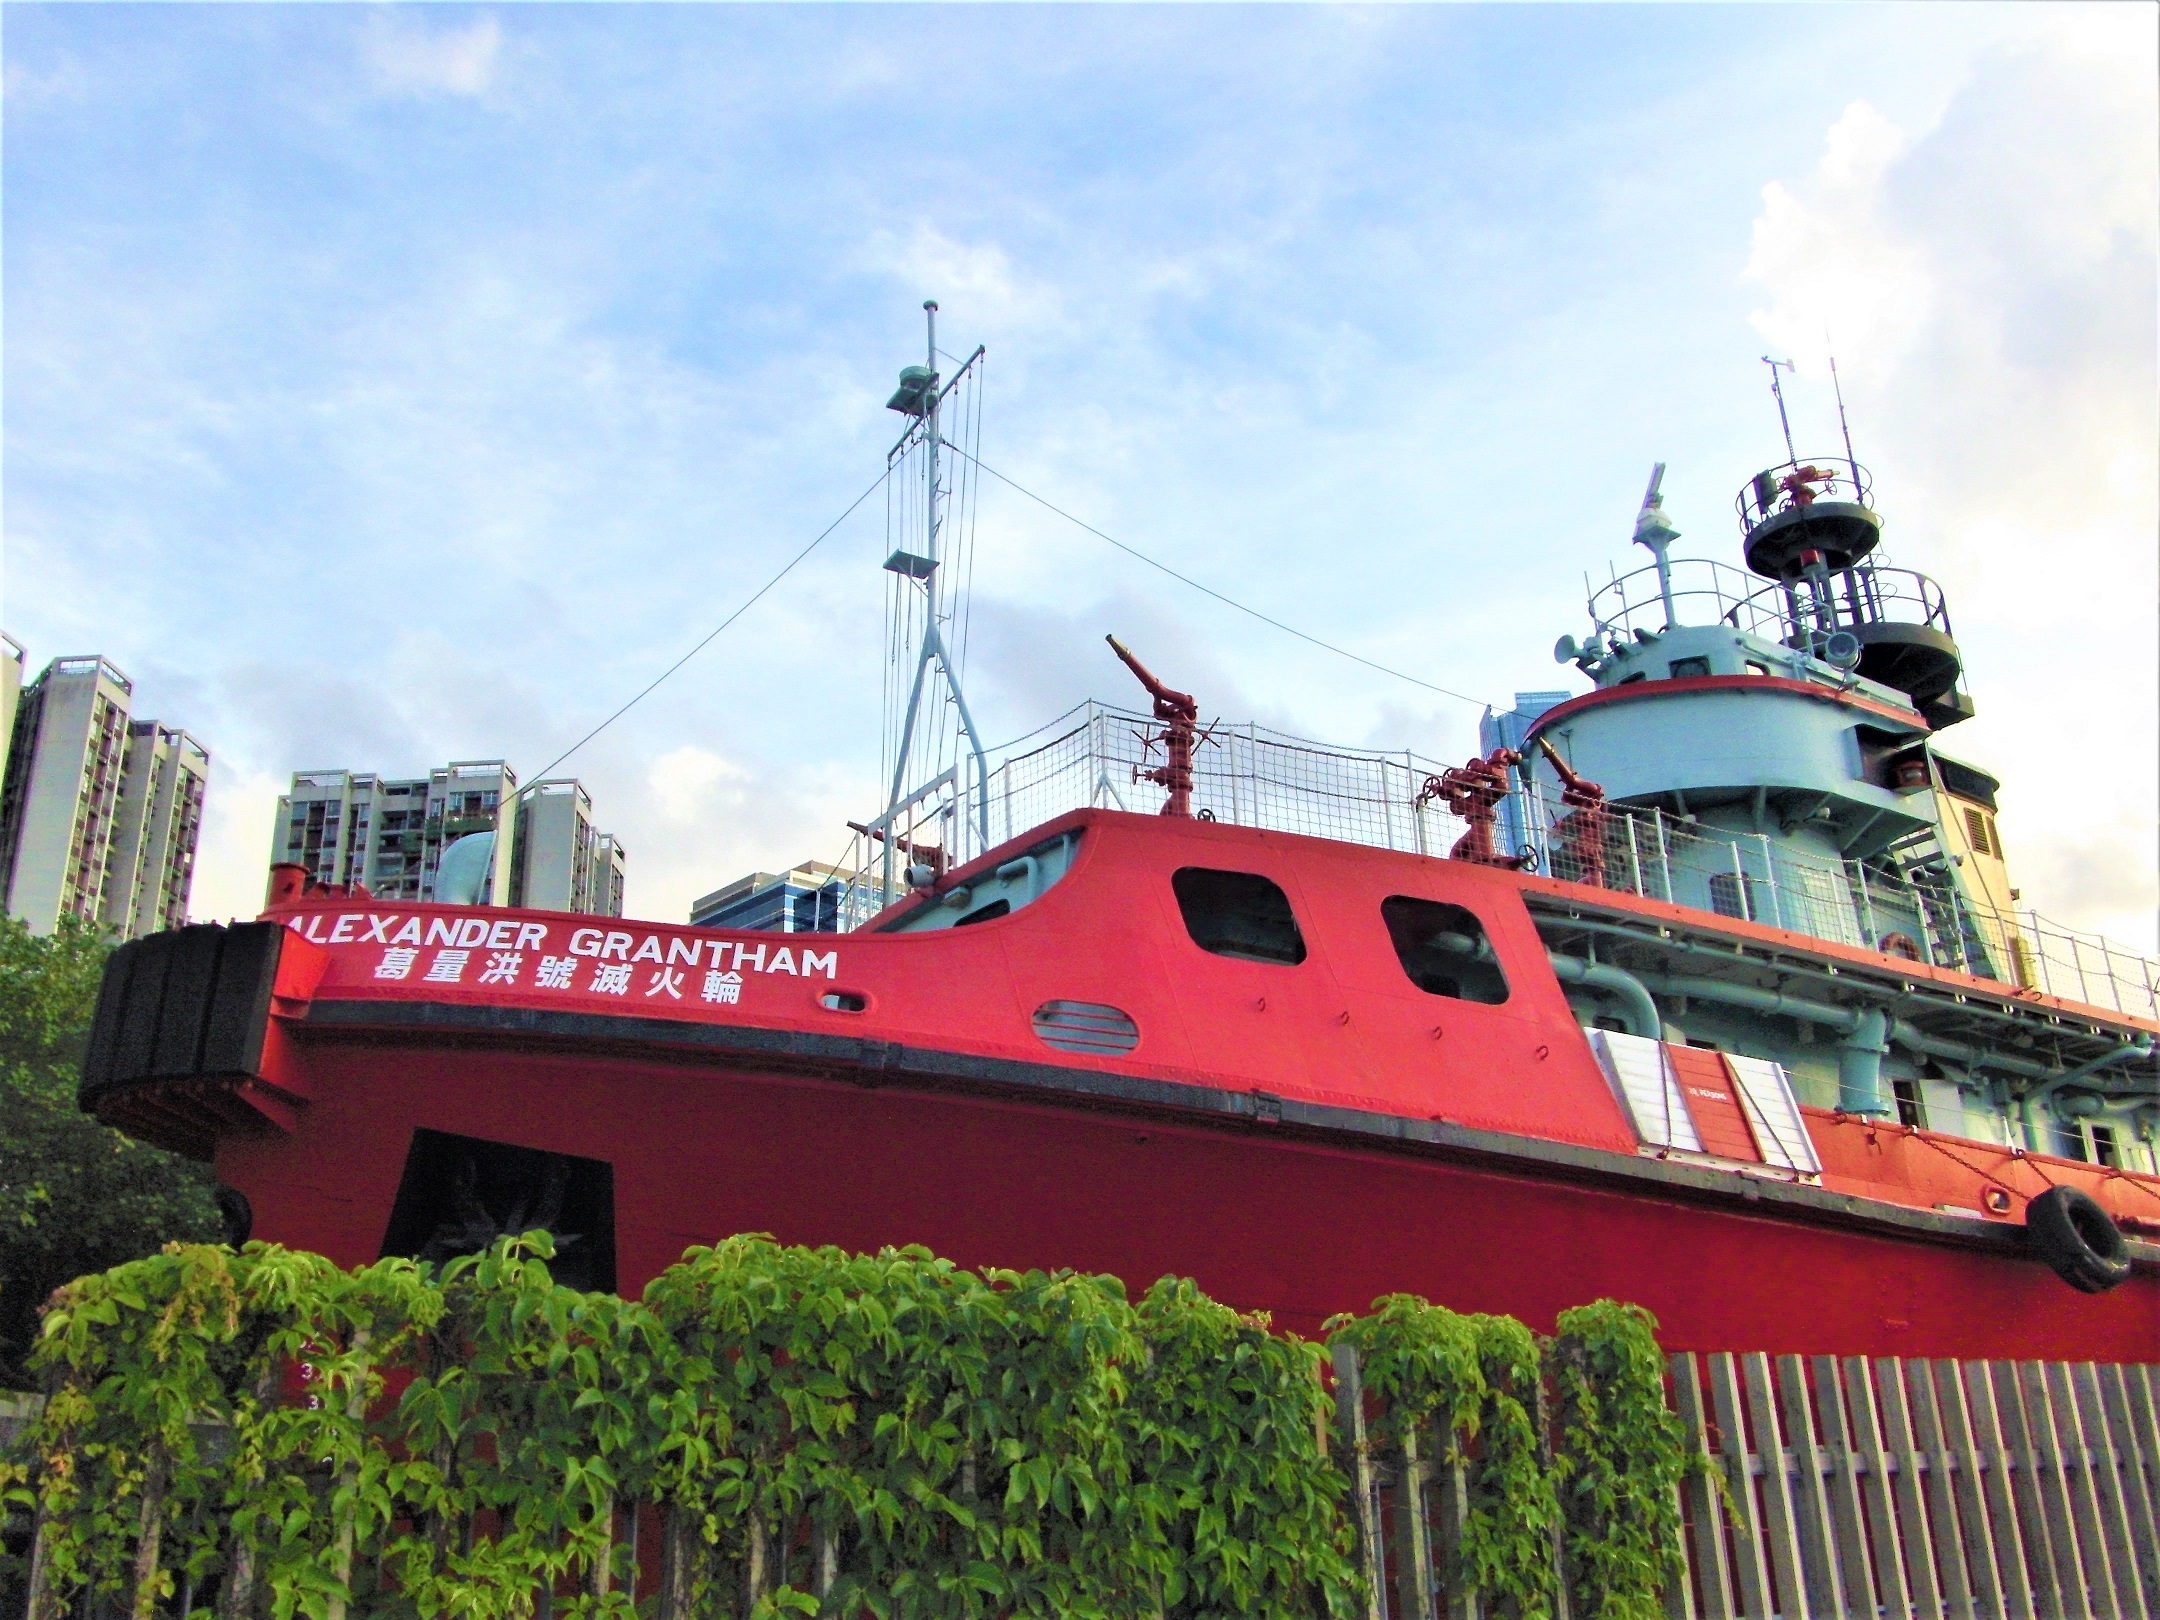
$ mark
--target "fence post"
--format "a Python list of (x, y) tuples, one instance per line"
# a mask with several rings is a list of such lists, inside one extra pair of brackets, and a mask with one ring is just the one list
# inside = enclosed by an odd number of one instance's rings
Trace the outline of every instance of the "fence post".
[(1923, 1463), (1914, 1443), (1904, 1383), (1904, 1367), (1898, 1358), (1881, 1358), (1874, 1363), (1879, 1372), (1880, 1415), (1894, 1476), (1892, 1480), (1904, 1545), (1909, 1557), (1909, 1578), (1916, 1610), (1924, 1616), (1943, 1613), (1942, 1588), (1938, 1573), (1929, 1512), (1920, 1477)]
[(1777, 1380), (1782, 1398), (1785, 1434), (1795, 1456), (1794, 1514), (1811, 1605), (1828, 1616), (1849, 1613), (1835, 1555), (1836, 1540), (1832, 1528), (1823, 1472), (1830, 1464), (1817, 1439), (1811, 1411), (1805, 1361), (1795, 1354), (1778, 1358)]
[(2025, 1421), (2050, 1532), (2064, 1611), (2075, 1620), (2117, 1620), (2113, 1594), (2109, 1588), (2104, 1551), (2089, 1518), (2081, 1522), (2077, 1489), (2069, 1447), (2077, 1441), (2075, 1427), (2065, 1434), (2048, 1386), (2046, 1364), (2023, 1361), (2014, 1365), (2023, 1398)]
[(1932, 1368), (1927, 1360), (1911, 1360), (1904, 1363), (1909, 1421), (1915, 1445), (1925, 1461), (1925, 1478), (1919, 1481), (1926, 1498), (1926, 1514), (1939, 1562), (1944, 1604), (1951, 1620), (1979, 1620), (1979, 1611), (1959, 1519), (1953, 1476), (1955, 1462), (1940, 1408)]
[(1434, 1572), (1425, 1491), (1429, 1470), (1420, 1457), (1417, 1434), (1413, 1428), (1403, 1438), (1396, 1491), (1398, 1604), (1404, 1620), (1433, 1620), (1435, 1595)]
[(2130, 1509), (2134, 1495), (2123, 1476), (2137, 1468), (2136, 1460), (2116, 1446), (2103, 1407), (2097, 1367), (2089, 1361), (2061, 1368), (2071, 1409), (2079, 1415), (2091, 1487), (2095, 1496), (2122, 1612), (2139, 1620), (2145, 1620), (2152, 1607), (2139, 1566), (2139, 1550), (2151, 1557), (2151, 1544), (2160, 1532), (2149, 1513), (2135, 1517)]
[(1885, 1451), (1870, 1366), (1867, 1358), (1849, 1357), (1842, 1364), (1848, 1426), (1861, 1477), (1861, 1496), (1873, 1545), (1883, 1613), (1895, 1620), (1912, 1620), (1915, 1610), (1902, 1552), (1889, 1460)]
[[(2160, 1481), (2160, 1452), (2139, 1438), (2129, 1390), (2131, 1380), (2144, 1378), (2144, 1368), (2110, 1365), (2091, 1368), (2109, 1440), (2117, 1460), (2117, 1475), (2132, 1526), (2160, 1526), (2160, 1498), (2156, 1498), (2154, 1484)], [(2149, 1612), (2160, 1614), (2160, 1532), (2133, 1535), (2133, 1555)]]
[[(2056, 1526), (2045, 1502), (2044, 1472), (2020, 1391), (2015, 1364), (1991, 1361), (1985, 1365), (1993, 1387), (1997, 1415), (2003, 1430), (2005, 1466), (2010, 1471), (2017, 1518), (2027, 1550), (2027, 1569), (2032, 1583), (2036, 1609), (2051, 1620), (2071, 1614), (2074, 1603), (2076, 1620), (2090, 1620), (2089, 1613), (2077, 1595), (2063, 1593), (2058, 1576), (2063, 1564), (2056, 1546)], [(2072, 1550), (2069, 1567), (2075, 1570), (2075, 1554)]]
[(1365, 1620), (1386, 1620), (1384, 1541), (1377, 1500), (1377, 1484), (1364, 1415), (1361, 1372), (1355, 1348), (1345, 1343), (1332, 1348), (1339, 1430), (1349, 1454), (1357, 1512), (1360, 1554), (1367, 1574)]
[(1772, 1387), (1770, 1358), (1760, 1351), (1742, 1355), (1740, 1366), (1761, 1469), (1763, 1503), (1773, 1577), (1784, 1604), (1776, 1612), (1793, 1620), (1812, 1620), (1812, 1573), (1803, 1564), (1784, 1439)]
[(1711, 1481), (1710, 1470), (1716, 1466), (1708, 1442), (1708, 1432), (1695, 1354), (1679, 1352), (1667, 1360), (1673, 1383), (1674, 1407), (1682, 1423), (1693, 1465), (1681, 1483), (1693, 1547), (1692, 1567), (1702, 1592), (1704, 1620), (1735, 1620), (1727, 1548), (1719, 1495)]
[(1983, 1460), (1977, 1448), (1960, 1363), (1942, 1360), (1932, 1367), (1940, 1453), (1947, 1459), (1964, 1552), (1977, 1613), (1989, 1620), (2031, 1620), (2012, 1606), (1998, 1556), (1998, 1545), (1982, 1480)]
[(1778, 1613), (1775, 1588), (1764, 1550), (1764, 1527), (1751, 1470), (1747, 1435), (1732, 1352), (1717, 1352), (1708, 1357), (1711, 1394), (1733, 1504), (1737, 1511), (1734, 1529), (1734, 1562), (1740, 1603), (1743, 1614), (1764, 1619)]
[(1985, 1468), (1982, 1482), (2008, 1620), (2034, 1620), (2038, 1612), (2033, 1570), (2049, 1568), (2043, 1532), (2038, 1555), (2029, 1562), (2024, 1522), (2032, 1522), (2022, 1518), (2027, 1475), (2015, 1472), (2013, 1453), (2014, 1437), (2006, 1432), (1993, 1383), (1990, 1363), (1972, 1362), (1961, 1367), (1976, 1442)]
[(2134, 1580), (2124, 1584), (2121, 1566), (2129, 1557), (2119, 1519), (2110, 1512), (2110, 1491), (2099, 1478), (2106, 1461), (2103, 1435), (2094, 1434), (2101, 1446), (2089, 1439), (2067, 1362), (2036, 1363), (2054, 1425), (2073, 1517), (2085, 1552), (2082, 1562), (2096, 1611), (2106, 1620), (2143, 1619), (2143, 1605)]
[(1860, 1490), (1860, 1463), (1836, 1357), (1818, 1356), (1811, 1359), (1816, 1397), (1821, 1414), (1831, 1469), (1827, 1487), (1841, 1579), (1849, 1613), (1871, 1614), (1876, 1606), (1876, 1583), (1866, 1534)]

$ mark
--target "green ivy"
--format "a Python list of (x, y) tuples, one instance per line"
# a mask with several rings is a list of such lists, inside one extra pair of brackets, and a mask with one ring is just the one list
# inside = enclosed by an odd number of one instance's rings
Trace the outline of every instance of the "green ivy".
[[(963, 1270), (916, 1247), (859, 1255), (746, 1236), (689, 1252), (633, 1302), (555, 1284), (548, 1235), (533, 1232), (438, 1268), (395, 1259), (345, 1272), (315, 1254), (184, 1244), (66, 1285), (51, 1302), (32, 1361), (49, 1399), (0, 1470), (0, 1507), (32, 1521), (36, 1566), (0, 1572), (33, 1592), (31, 1620), (55, 1620), (83, 1595), (142, 1620), (210, 1592), (218, 1620), (526, 1620), (543, 1606), (563, 1620), (631, 1616), (639, 1569), (659, 1574), (662, 1612), (770, 1620), (789, 1613), (908, 1620), (1086, 1617), (1352, 1616), (1364, 1598), (1346, 1478), (1333, 1461), (1321, 1349), (1166, 1277), (1135, 1305), (1113, 1277)], [(1648, 1318), (1608, 1303), (1569, 1314), (1547, 1354), (1521, 1324), (1393, 1297), (1329, 1330), (1359, 1351), (1383, 1444), (1414, 1434), (1467, 1471), (1470, 1504), (1453, 1579), (1529, 1618), (1552, 1612), (1559, 1481), (1579, 1612), (1647, 1617), (1679, 1545), (1670, 1496), (1679, 1454)], [(1548, 1458), (1540, 1379), (1555, 1378), (1561, 1460)], [(630, 1543), (657, 1521), (659, 1550)]]
[(1321, 1349), (1294, 1336), (1274, 1336), (1265, 1316), (1243, 1315), (1204, 1296), (1191, 1280), (1165, 1277), (1140, 1302), (1139, 1325), (1150, 1355), (1130, 1402), (1136, 1469), (1135, 1494), (1163, 1535), (1156, 1590), (1160, 1614), (1171, 1617), (1348, 1615), (1356, 1611), (1360, 1583), (1353, 1558), (1355, 1538), (1345, 1514), (1347, 1483), (1326, 1455), (1328, 1398), (1320, 1382)]
[(1664, 1613), (1663, 1592), (1685, 1576), (1677, 1489), (1689, 1466), (1683, 1428), (1664, 1400), (1664, 1359), (1654, 1339), (1656, 1320), (1639, 1306), (1603, 1300), (1561, 1313), (1547, 1360), (1555, 1390), (1560, 1433), (1557, 1458), (1574, 1613), (1597, 1620), (1657, 1620)]
[(1376, 1299), (1368, 1317), (1337, 1317), (1327, 1324), (1332, 1342), (1357, 1350), (1365, 1390), (1379, 1405), (1372, 1433), (1391, 1449), (1400, 1449), (1406, 1436), (1418, 1436), (1420, 1454), (1432, 1462), (1464, 1467), (1468, 1499), (1455, 1568), (1440, 1572), (1444, 1582), (1512, 1601), (1524, 1620), (1546, 1620), (1556, 1587), (1554, 1535), (1558, 1519), (1550, 1471), (1544, 1460), (1538, 1414), (1540, 1373), (1538, 1342), (1521, 1323), (1506, 1317), (1458, 1314), (1407, 1294)]

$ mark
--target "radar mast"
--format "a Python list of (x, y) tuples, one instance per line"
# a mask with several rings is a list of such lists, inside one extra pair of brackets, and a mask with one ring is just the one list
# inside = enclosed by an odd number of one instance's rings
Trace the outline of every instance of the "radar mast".
[(887, 807), (862, 830), (879, 844), (880, 899), (889, 903), (901, 877), (917, 884), (988, 846), (987, 760), (961, 683), (967, 648), (967, 582), (972, 570), (974, 517), (973, 441), (980, 435), (979, 390), (985, 350), (979, 346), (947, 382), (941, 380), (936, 334), (937, 301), (925, 301), (926, 363), (904, 368), (888, 408), (914, 419), (888, 454), (888, 559), (884, 773), (889, 783)]

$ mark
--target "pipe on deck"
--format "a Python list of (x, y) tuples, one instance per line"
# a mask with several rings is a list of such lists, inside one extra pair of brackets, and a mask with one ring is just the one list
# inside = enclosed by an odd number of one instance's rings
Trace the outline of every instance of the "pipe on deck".
[(1840, 1108), (1853, 1113), (1886, 1114), (1892, 1111), (1881, 1077), (1881, 1061), (1890, 1043), (1907, 1051), (1975, 1067), (1990, 1067), (2042, 1082), (2028, 1090), (2023, 1103), (2028, 1144), (2034, 1146), (2030, 1102), (2118, 1063), (2151, 1055), (2154, 1039), (2142, 1034), (2075, 1068), (2057, 1071), (2038, 1061), (1991, 1052), (1926, 1034), (1880, 1007), (1837, 1006), (1782, 992), (1713, 979), (1627, 970), (1548, 951), (1557, 977), (1615, 997), (1634, 1033), (1662, 1039), (1662, 1021), (1652, 993), (1694, 998), (1765, 1014), (1789, 1016), (1825, 1026), (1839, 1034)]

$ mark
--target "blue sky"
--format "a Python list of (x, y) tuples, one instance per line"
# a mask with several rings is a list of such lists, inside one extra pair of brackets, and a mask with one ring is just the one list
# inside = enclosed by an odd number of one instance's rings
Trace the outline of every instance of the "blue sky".
[[(714, 624), (874, 477), (898, 420), (881, 408), (936, 296), (947, 349), (990, 348), (984, 458), (1103, 528), (1299, 627), (1454, 689), (1490, 698), (1567, 683), (1546, 649), (1583, 625), (1581, 576), (1620, 560), (1649, 462), (1663, 458), (1682, 551), (1737, 560), (1733, 491), (1781, 451), (1758, 355), (1792, 353), (1802, 437), (1828, 448), (1827, 325), (1896, 559), (1944, 582), (1982, 713), (1945, 743), (2004, 777), (2003, 831), (2028, 901), (2151, 946), (2156, 889), (2154, 9), (1922, 6), (5, 6), (5, 10), (5, 622), (34, 660), (99, 649), (135, 677), (141, 709), (190, 726), (217, 759), (197, 914), (247, 914), (258, 902), (276, 790), (302, 766), (414, 771), (455, 756), (541, 766)], [(883, 526), (872, 509), (574, 765), (630, 851), (630, 909), (661, 918), (744, 869), (839, 853), (842, 818), (875, 809)], [(1018, 734), (1085, 696), (1131, 697), (1099, 638), (1114, 629), (1216, 711), (1333, 739), (1468, 754), (1478, 711), (1267, 633), (993, 488), (982, 501), (970, 694), (992, 737)]]

